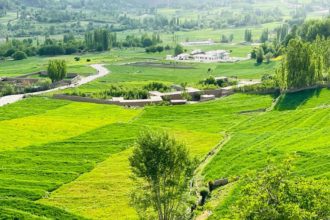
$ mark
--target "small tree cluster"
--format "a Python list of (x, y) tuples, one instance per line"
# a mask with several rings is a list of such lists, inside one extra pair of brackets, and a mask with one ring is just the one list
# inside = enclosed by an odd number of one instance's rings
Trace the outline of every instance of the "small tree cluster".
[(49, 78), (53, 81), (51, 82), (56, 82), (61, 80), (65, 78), (67, 73), (67, 66), (65, 60), (50, 60), (47, 69)]
[(224, 35), (222, 35), (220, 41), (222, 43), (231, 43), (234, 39), (234, 35), (232, 34), (228, 35), (230, 36)]
[[(290, 88), (300, 88), (314, 85), (318, 82), (323, 80), (324, 74), (327, 71), (325, 65), (326, 64), (325, 59), (328, 59), (326, 52), (330, 46), (322, 43), (322, 41), (313, 43), (306, 43), (298, 39), (294, 39), (289, 42), (287, 49), (287, 53), (283, 61), (281, 66), (276, 71), (277, 75), (281, 82), (282, 89)], [(325, 49), (318, 46), (320, 45), (324, 45)]]
[(252, 31), (247, 29), (248, 30), (245, 30), (244, 40), (247, 42), (253, 42), (252, 35)]

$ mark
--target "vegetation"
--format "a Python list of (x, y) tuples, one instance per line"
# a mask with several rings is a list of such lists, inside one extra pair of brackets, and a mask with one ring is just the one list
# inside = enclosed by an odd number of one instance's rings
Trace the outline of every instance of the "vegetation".
[(320, 219), (326, 219), (330, 214), (330, 210), (328, 206), (330, 197), (329, 185), (328, 181), (317, 180), (302, 178), (292, 177), (292, 169), (288, 161), (281, 165), (268, 165), (263, 172), (258, 173), (253, 177), (246, 178), (243, 184), (242, 194), (233, 210), (235, 219)]
[[(185, 202), (185, 198), (190, 180), (193, 174), (193, 162), (189, 157), (188, 149), (183, 145), (178, 143), (166, 133), (162, 132), (149, 131), (140, 135), (137, 141), (137, 147), (134, 149), (133, 154), (129, 159), (133, 174), (140, 179), (138, 188), (134, 190), (132, 203), (137, 209), (142, 218), (157, 218), (161, 220), (167, 220), (183, 218), (187, 215), (186, 211), (188, 206)], [(153, 211), (157, 213), (155, 216)]]
[[(328, 42), (330, 41), (323, 40), (324, 44), (321, 39), (317, 41), (313, 44), (305, 43), (300, 40), (296, 39), (292, 39), (288, 44), (287, 53), (284, 61), (281, 66), (277, 71), (277, 74), (281, 82), (281, 86), (283, 89), (290, 88), (302, 88), (308, 86), (312, 86), (319, 82), (323, 81), (324, 77), (328, 74), (328, 70), (329, 66), (324, 66), (325, 63), (324, 60), (327, 60), (327, 53), (323, 53), (322, 50), (328, 51), (329, 46)], [(318, 49), (322, 44), (325, 48), (321, 49), (323, 50)]]
[[(63, 83), (67, 72), (88, 76), (97, 73), (90, 64), (103, 64), (112, 73), (81, 86), (34, 97), (28, 96), (16, 103), (0, 107), (0, 219), (139, 219), (173, 219), (190, 218), (203, 219), (210, 213), (209, 219), (325, 219), (329, 216), (329, 163), (330, 93), (328, 87), (330, 77), (329, 22), (328, 14), (329, 2), (317, 0), (281, 1), (270, 0), (208, 1), (186, 0), (179, 1), (121, 0), (115, 1), (93, 0), (22, 0), (18, 1), (0, 0), (0, 96), (44, 90)], [(188, 87), (203, 89), (217, 89), (236, 84), (239, 79), (262, 83), (236, 88), (234, 94), (216, 100), (179, 106), (147, 106), (143, 108), (127, 108), (108, 105), (66, 101), (53, 98), (53, 94), (67, 94), (106, 99), (120, 96), (126, 99), (147, 99), (150, 91), (168, 92), (183, 89), (183, 99), (195, 99), (188, 92)], [(200, 62), (183, 62), (170, 59), (166, 56), (199, 51), (227, 50), (232, 58), (226, 63)], [(13, 97), (0, 97), (0, 106), (5, 101)], [(216, 188), (222, 180), (226, 180), (227, 185)], [(290, 164), (284, 163), (289, 155), (293, 159)], [(51, 79), (44, 77), (47, 68)], [(212, 190), (207, 190), (208, 182)]]
[(27, 55), (23, 52), (22, 51), (18, 51), (16, 52), (12, 55), (12, 56), (14, 60), (20, 60), (27, 59)]
[(67, 73), (67, 68), (65, 60), (50, 60), (48, 65), (47, 72), (47, 73), (49, 77), (52, 81), (53, 82), (57, 82), (65, 78)]

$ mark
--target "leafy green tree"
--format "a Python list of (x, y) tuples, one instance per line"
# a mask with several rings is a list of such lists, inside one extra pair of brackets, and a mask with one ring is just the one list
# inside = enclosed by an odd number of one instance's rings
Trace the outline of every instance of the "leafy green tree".
[(266, 43), (264, 42), (268, 41), (269, 37), (269, 33), (268, 29), (265, 29), (262, 33), (260, 37), (260, 42), (262, 43)]
[(49, 78), (53, 81), (51, 82), (56, 82), (61, 80), (65, 78), (67, 73), (67, 68), (65, 60), (50, 60), (47, 69)]
[(222, 35), (221, 37), (221, 41), (220, 39), (221, 43), (229, 43), (230, 40), (229, 39), (226, 35)]
[(252, 31), (247, 29), (246, 31), (245, 29), (245, 33), (244, 38), (246, 42), (252, 42), (253, 41), (252, 36)]
[(249, 175), (243, 179), (243, 185), (244, 185), (240, 198), (232, 208), (233, 218), (238, 219), (278, 220), (287, 219), (297, 220), (314, 219), (327, 219), (330, 215), (330, 189), (329, 191), (330, 183), (328, 180), (317, 180), (297, 177), (293, 177), (290, 161), (286, 161), (283, 165), (275, 166), (269, 164), (265, 170), (254, 175)]
[(20, 60), (27, 59), (27, 56), (25, 52), (21, 51), (16, 51), (18, 52), (15, 52), (12, 56), (14, 60)]
[(289, 88), (300, 88), (313, 85), (323, 79), (324, 63), (324, 55), (317, 50), (313, 45), (309, 43), (305, 43), (301, 40), (297, 39), (294, 39), (289, 42), (287, 49), (287, 53), (283, 62), (283, 64), (277, 71), (278, 76), (282, 77), (282, 81), (285, 81), (285, 85)]
[(175, 48), (174, 51), (174, 55), (176, 56), (183, 53), (184, 51), (183, 47), (182, 46), (178, 44)]
[(194, 167), (193, 160), (189, 157), (189, 153), (185, 145), (179, 143), (167, 133), (162, 131), (148, 131), (142, 133), (138, 139), (133, 154), (129, 159), (131, 167), (137, 187), (132, 195), (132, 202), (135, 207), (142, 218), (147, 218), (163, 220), (184, 219), (187, 211), (186, 195), (190, 179), (192, 178)]
[(262, 64), (264, 59), (264, 51), (262, 47), (259, 47), (256, 53), (256, 61), (258, 64)]

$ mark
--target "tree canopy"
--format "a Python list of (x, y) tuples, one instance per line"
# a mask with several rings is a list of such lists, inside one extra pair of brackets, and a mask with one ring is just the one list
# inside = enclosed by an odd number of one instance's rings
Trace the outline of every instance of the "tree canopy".
[(290, 219), (294, 220), (319, 219), (327, 219), (330, 214), (330, 192), (329, 188), (330, 184), (328, 180), (316, 180), (308, 178), (297, 177), (293, 176), (291, 163), (287, 161), (282, 165), (276, 166), (272, 164), (268, 165), (262, 172), (246, 176), (243, 183), (243, 187), (241, 195), (238, 201), (232, 209), (235, 219), (246, 219), (271, 220)]
[(141, 217), (161, 220), (184, 219), (187, 212), (186, 196), (189, 182), (192, 177), (194, 165), (193, 160), (189, 157), (189, 153), (185, 145), (179, 143), (167, 133), (163, 131), (148, 131), (142, 133), (137, 140), (136, 146), (130, 159), (130, 165), (134, 175), (137, 185), (132, 197), (132, 202), (141, 216)]

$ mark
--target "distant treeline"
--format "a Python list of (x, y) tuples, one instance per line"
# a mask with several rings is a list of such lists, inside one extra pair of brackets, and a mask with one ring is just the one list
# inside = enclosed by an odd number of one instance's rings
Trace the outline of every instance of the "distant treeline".
[(153, 47), (162, 42), (158, 34), (154, 34), (151, 36), (145, 34), (140, 37), (136, 37), (132, 35), (128, 35), (124, 41), (118, 41), (116, 33), (113, 33), (108, 30), (104, 29), (98, 29), (87, 33), (86, 32), (84, 40), (76, 39), (74, 35), (70, 34), (64, 36), (62, 40), (57, 40), (46, 37), (45, 41), (41, 44), (38, 40), (30, 39), (32, 38), (21, 40), (13, 39), (11, 40), (7, 38), (6, 42), (0, 45), (0, 57), (12, 57), (17, 51), (25, 53), (27, 57), (28, 56), (34, 56), (39, 55), (44, 56), (67, 55), (86, 52), (91, 51), (106, 51), (112, 48), (133, 47), (141, 47), (148, 48)]
[[(18, 13), (14, 22), (0, 23), (0, 37), (10, 36), (11, 37), (24, 37), (44, 35), (55, 35), (67, 33), (80, 34), (100, 28), (105, 28), (115, 32), (127, 30), (162, 31), (172, 32), (177, 31), (209, 28), (218, 29), (258, 25), (276, 21), (280, 22), (283, 21), (284, 14), (281, 8), (266, 8), (260, 7), (262, 0), (244, 0), (236, 1), (224, 0), (218, 1), (214, 0), (204, 1), (191, 0), (177, 1), (170, 1), (160, 0), (156, 1), (146, 0), (139, 1), (135, 0), (103, 1), (105, 0), (63, 0), (59, 1), (49, 0), (0, 0), (0, 17), (5, 16), (8, 11)], [(291, 11), (292, 18), (288, 22), (291, 26), (295, 24), (300, 24), (305, 20), (307, 13), (314, 10), (313, 7), (329, 8), (330, 4), (324, 3), (320, 1), (313, 1), (313, 4), (306, 3), (305, 7), (300, 7)], [(191, 14), (197, 15), (190, 18), (179, 14), (169, 14), (163, 13), (158, 9), (169, 6), (178, 9), (190, 10)], [(220, 8), (217, 12), (212, 11), (216, 7), (231, 7), (231, 10), (224, 10)]]

